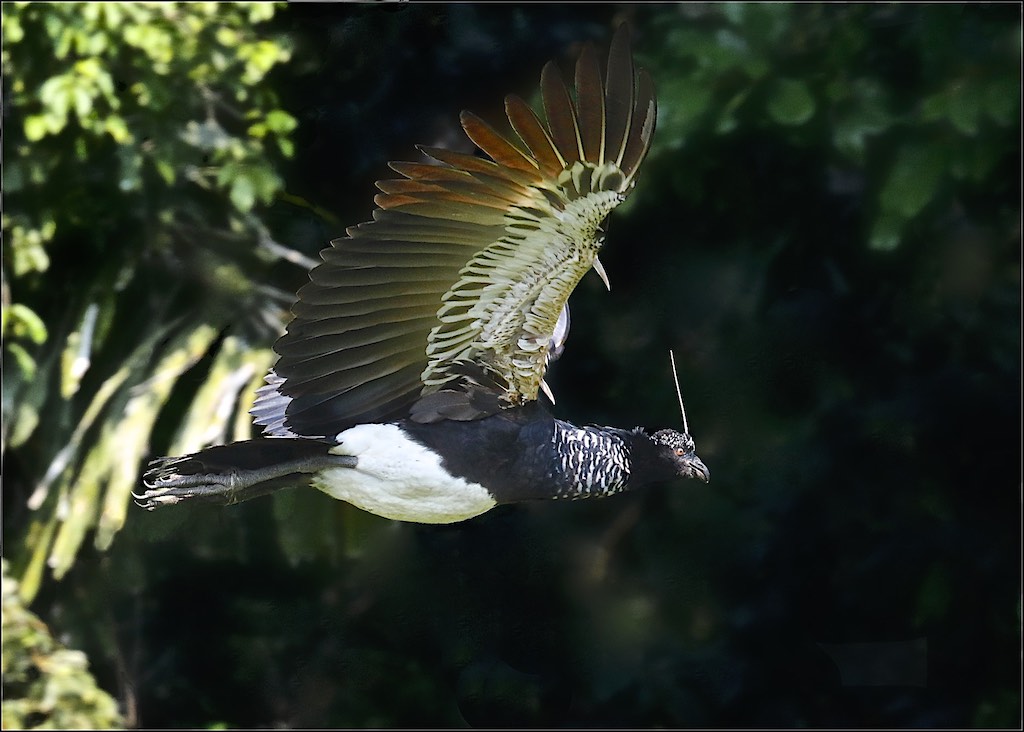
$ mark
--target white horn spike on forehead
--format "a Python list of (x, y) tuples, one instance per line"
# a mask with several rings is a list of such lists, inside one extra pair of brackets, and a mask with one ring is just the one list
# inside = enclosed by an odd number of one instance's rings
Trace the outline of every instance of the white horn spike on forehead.
[(673, 351), (670, 348), (670, 356), (671, 368), (682, 417), (683, 425), (685, 434), (689, 434), (687, 422), (678, 377)]

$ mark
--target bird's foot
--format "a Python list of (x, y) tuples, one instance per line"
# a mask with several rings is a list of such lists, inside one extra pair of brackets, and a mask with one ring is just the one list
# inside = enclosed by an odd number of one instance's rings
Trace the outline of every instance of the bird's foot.
[(226, 504), (235, 503), (234, 494), (241, 487), (237, 471), (216, 474), (179, 474), (175, 469), (173, 460), (160, 459), (152, 462), (143, 479), (146, 490), (140, 494), (132, 493), (137, 505), (148, 510), (153, 510), (160, 506), (176, 504), (186, 500), (196, 499)]

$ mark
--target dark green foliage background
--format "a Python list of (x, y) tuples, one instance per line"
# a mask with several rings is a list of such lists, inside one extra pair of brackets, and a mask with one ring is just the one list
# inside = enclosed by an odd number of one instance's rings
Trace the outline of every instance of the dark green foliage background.
[[(658, 427), (679, 424), (666, 351), (674, 347), (692, 433), (713, 477), (709, 485), (682, 482), (601, 501), (503, 507), (470, 522), (441, 527), (392, 524), (308, 491), (226, 508), (188, 507), (134, 513), (107, 553), (86, 549), (61, 583), (47, 582), (32, 608), (88, 654), (100, 684), (133, 705), (130, 722), (155, 727), (264, 726), (1015, 726), (1020, 724), (1020, 11), (1017, 5), (450, 5), (298, 5), (278, 10), (272, 25), (293, 39), (292, 60), (270, 72), (281, 107), (296, 117), (295, 156), (278, 169), (288, 193), (336, 216), (336, 221), (281, 199), (260, 212), (277, 239), (312, 256), (345, 227), (370, 218), (373, 180), (389, 176), (385, 161), (416, 158), (412, 143), (458, 144), (457, 112), (464, 107), (498, 120), (504, 93), (532, 94), (544, 60), (570, 61), (580, 40), (606, 42), (617, 19), (631, 18), (637, 55), (656, 83), (660, 108), (655, 147), (626, 210), (613, 216), (603, 260), (613, 283), (610, 294), (590, 275), (573, 296), (573, 328), (567, 350), (550, 377), (559, 416), (577, 422)], [(825, 644), (922, 641), (928, 672), (922, 684), (847, 685)], [(300, 269), (272, 269), (272, 286), (293, 291), (306, 279)], [(5, 492), (5, 512), (19, 516), (24, 494)], [(167, 447), (157, 424), (152, 451)], [(123, 330), (126, 349), (144, 335)]]

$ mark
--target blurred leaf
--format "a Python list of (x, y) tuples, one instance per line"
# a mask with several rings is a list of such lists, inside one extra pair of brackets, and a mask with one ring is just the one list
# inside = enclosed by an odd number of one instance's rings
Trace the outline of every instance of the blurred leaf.
[(888, 104), (883, 89), (872, 80), (861, 79), (855, 84), (848, 99), (840, 100), (841, 106), (833, 126), (834, 144), (839, 151), (861, 164), (870, 138), (887, 131), (894, 121), (887, 108)]
[(238, 338), (229, 335), (222, 343), (209, 372), (192, 402), (190, 409), (179, 430), (178, 435), (169, 448), (172, 454), (187, 454), (212, 445), (229, 441), (229, 431), (235, 412), (235, 406), (239, 399), (251, 399), (250, 395), (241, 393), (252, 381), (256, 374), (252, 363), (248, 361), (243, 345)]
[(244, 173), (240, 173), (231, 179), (230, 190), (230, 198), (237, 209), (244, 212), (248, 211), (254, 206), (256, 199), (256, 188), (253, 179), (248, 175)]
[(663, 93), (667, 101), (659, 107), (659, 126), (666, 131), (666, 140), (660, 144), (677, 147), (683, 144), (687, 136), (698, 123), (701, 117), (707, 110), (712, 99), (711, 89), (707, 84), (694, 77), (681, 77), (668, 80)]
[(291, 132), (297, 127), (297, 119), (283, 110), (276, 109), (269, 112), (266, 117), (265, 122), (268, 129), (279, 135), (283, 135)]
[(7, 44), (11, 45), (19, 43), (24, 38), (24, 32), (17, 14), (12, 14), (4, 19), (3, 30), (4, 36), (4, 40)]
[(60, 580), (72, 566), (87, 531), (95, 525), (98, 514), (100, 494), (109, 474), (110, 465), (104, 456), (117, 453), (113, 427), (108, 422), (101, 426), (99, 438), (87, 455), (74, 480), (69, 487), (68, 512), (63, 516), (50, 550), (47, 562), (55, 579)]
[(36, 597), (43, 578), (48, 550), (52, 545), (52, 541), (58, 522), (58, 517), (56, 511), (51, 511), (45, 520), (33, 519), (28, 528), (26, 539), (26, 544), (32, 549), (19, 583), (19, 596), (22, 602), (28, 604)]
[(905, 221), (903, 217), (887, 213), (883, 213), (876, 217), (873, 223), (869, 238), (870, 248), (881, 251), (887, 251), (895, 249), (900, 243), (902, 236), (902, 231)]
[(29, 307), (15, 302), (4, 311), (4, 331), (8, 336), (18, 338), (26, 338), (37, 344), (45, 343), (47, 336), (47, 330), (42, 320)]
[(921, 104), (922, 118), (929, 121), (947, 120), (960, 132), (966, 135), (974, 135), (977, 131), (978, 120), (981, 112), (981, 101), (978, 89), (970, 82), (964, 79), (955, 79), (946, 88), (923, 100)]
[(741, 91), (734, 95), (723, 107), (714, 130), (716, 134), (727, 134), (733, 131), (737, 127), (739, 123), (736, 117), (736, 112), (748, 98), (752, 90), (752, 87), (746, 87)]
[(33, 435), (39, 424), (43, 407), (49, 394), (48, 380), (57, 360), (54, 353), (44, 351), (38, 360), (27, 353), (19, 344), (7, 341), (4, 345), (8, 352), (14, 355), (19, 366), (19, 373), (4, 372), (3, 398), (4, 432), (7, 442), (6, 447), (14, 449), (24, 444)]
[(20, 344), (8, 342), (4, 346), (14, 358), (19, 370), (25, 380), (30, 381), (35, 377), (36, 369), (36, 364), (35, 360)]
[(815, 101), (808, 87), (803, 81), (783, 78), (774, 80), (770, 88), (767, 110), (771, 117), (780, 124), (787, 125), (801, 125), (813, 116), (815, 109)]
[[(110, 115), (104, 122), (105, 129), (117, 144), (127, 144), (133, 142), (133, 137), (127, 126), (126, 122), (122, 117), (115, 115)], [(167, 181), (169, 183), (174, 181)]]
[(985, 112), (998, 124), (1004, 126), (1011, 126), (1014, 122), (1019, 121), (1021, 92), (1019, 75), (1017, 79), (1007, 78), (999, 78), (988, 81), (984, 93)]
[(217, 29), (215, 38), (219, 44), (230, 47), (238, 44), (239, 40), (239, 34), (233, 29), (225, 27), (222, 27)]
[(56, 229), (56, 223), (50, 219), (38, 228), (26, 228), (21, 225), (15, 225), (11, 227), (11, 238), (9, 250), (13, 257), (13, 270), (16, 278), (34, 272), (43, 272), (49, 267), (50, 261), (44, 247), (45, 243), (52, 239)]
[(913, 142), (904, 145), (898, 153), (880, 194), (880, 201), (883, 211), (908, 219), (918, 214), (931, 200), (942, 179), (946, 161), (946, 152), (940, 146)]
[(48, 132), (50, 127), (47, 115), (29, 115), (25, 120), (25, 136), (29, 141), (34, 142), (41, 140)]
[(78, 391), (82, 378), (88, 370), (91, 363), (91, 353), (94, 347), (93, 336), (99, 308), (96, 303), (90, 303), (86, 308), (80, 328), (69, 335), (62, 356), (61, 383), (61, 395), (65, 400)]

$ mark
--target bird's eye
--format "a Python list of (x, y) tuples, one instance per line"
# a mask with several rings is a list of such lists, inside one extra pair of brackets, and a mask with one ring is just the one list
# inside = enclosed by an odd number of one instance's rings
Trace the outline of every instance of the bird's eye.
[(675, 455), (679, 457), (683, 457), (686, 453), (686, 451), (682, 448), (676, 448), (674, 451)]

